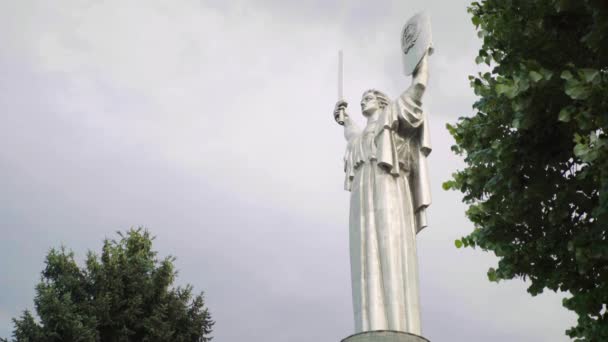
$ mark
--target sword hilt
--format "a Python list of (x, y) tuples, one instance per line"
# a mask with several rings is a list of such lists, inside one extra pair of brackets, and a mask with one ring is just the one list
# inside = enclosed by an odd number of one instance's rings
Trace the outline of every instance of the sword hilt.
[(334, 112), (334, 118), (337, 123), (341, 125), (344, 125), (346, 113), (345, 115), (345, 108), (346, 108), (348, 104), (347, 103), (342, 100), (340, 101), (343, 101), (342, 103), (338, 105), (337, 113)]

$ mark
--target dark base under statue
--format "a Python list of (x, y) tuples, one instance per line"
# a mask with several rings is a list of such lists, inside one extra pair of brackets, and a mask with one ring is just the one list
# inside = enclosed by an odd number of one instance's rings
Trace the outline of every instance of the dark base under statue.
[(350, 336), (342, 340), (341, 342), (430, 342), (429, 340), (423, 337), (416, 335), (404, 332), (393, 331), (385, 330), (380, 330), (378, 331), (369, 331), (356, 334)]

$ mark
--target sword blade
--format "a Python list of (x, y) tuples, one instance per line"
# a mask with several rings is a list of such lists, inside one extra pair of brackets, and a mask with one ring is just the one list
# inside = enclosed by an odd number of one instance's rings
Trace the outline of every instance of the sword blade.
[(343, 51), (339, 49), (338, 68), (338, 96), (339, 100), (343, 100), (343, 75), (344, 71), (343, 58)]

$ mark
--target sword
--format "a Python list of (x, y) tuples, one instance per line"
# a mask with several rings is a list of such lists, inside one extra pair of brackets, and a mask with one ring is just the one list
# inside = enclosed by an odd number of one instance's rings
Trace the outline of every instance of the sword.
[[(343, 56), (343, 51), (339, 49), (338, 58), (338, 97), (339, 101), (344, 101), (343, 92), (343, 75), (344, 71)], [(344, 125), (345, 115), (345, 109), (346, 105), (345, 105), (339, 109), (338, 114), (335, 118), (339, 125)]]

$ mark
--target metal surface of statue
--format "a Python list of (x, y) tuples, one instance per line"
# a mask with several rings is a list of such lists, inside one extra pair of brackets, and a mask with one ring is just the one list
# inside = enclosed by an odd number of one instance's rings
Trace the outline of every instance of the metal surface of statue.
[[(428, 56), (432, 53), (430, 22), (427, 15), (415, 15), (404, 27), (401, 38), (405, 75), (412, 75), (412, 84), (394, 101), (380, 91), (373, 89), (363, 92), (361, 108), (367, 123), (363, 129), (359, 128), (345, 111), (347, 103), (341, 99), (335, 104), (334, 117), (338, 123), (344, 126), (344, 135), (347, 141), (345, 157), (345, 189), (350, 191), (350, 206), (349, 229), (353, 308), (355, 320), (355, 333), (388, 330), (421, 335), (420, 323), (418, 266), (416, 246), (416, 234), (426, 226), (426, 209), (431, 203), (426, 159), (431, 150), (426, 116), (421, 103), (428, 81)], [(342, 87), (339, 80), (340, 95)]]

